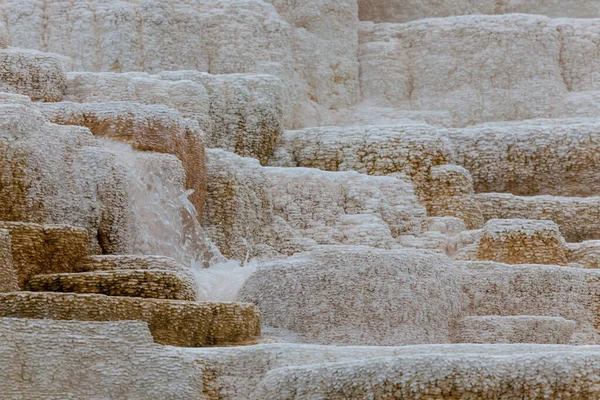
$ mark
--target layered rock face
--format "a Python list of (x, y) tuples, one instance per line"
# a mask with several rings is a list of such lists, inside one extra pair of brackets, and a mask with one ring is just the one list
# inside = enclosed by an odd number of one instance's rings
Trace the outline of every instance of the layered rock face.
[(254, 399), (597, 399), (600, 358), (600, 201), (600, 98), (599, 79), (600, 7), (594, 1), (468, 0), (87, 0), (57, 1), (0, 0), (0, 393), (11, 398)]

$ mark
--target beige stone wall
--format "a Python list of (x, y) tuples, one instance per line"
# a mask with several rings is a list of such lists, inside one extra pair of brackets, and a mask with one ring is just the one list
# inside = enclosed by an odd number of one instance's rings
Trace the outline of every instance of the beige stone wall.
[(34, 275), (25, 286), (25, 290), (39, 292), (66, 292), (103, 294), (111, 296), (119, 296), (164, 299), (196, 301), (197, 297), (195, 281), (189, 279), (186, 275), (171, 271), (159, 270), (116, 270), (114, 271), (98, 271), (92, 272)]
[(79, 259), (88, 255), (88, 234), (85, 229), (56, 225), (42, 225), (30, 223), (14, 222), (0, 222), (0, 228), (6, 230), (10, 233), (12, 246), (12, 256), (13, 264), (18, 273), (19, 279), (19, 286), (23, 287), (32, 276), (45, 273), (71, 272), (76, 270), (76, 264)]
[(482, 316), (478, 317), (466, 317), (455, 324), (454, 342), (459, 343), (527, 343), (554, 344), (569, 344), (577, 322), (558, 317), (524, 316)]
[(110, 321), (133, 320), (147, 322), (155, 342), (172, 346), (197, 347), (228, 344), (247, 341), (260, 334), (260, 315), (255, 305), (243, 303), (198, 303), (194, 302), (126, 297), (116, 297), (94, 294), (87, 294), (19, 292), (15, 293), (0, 294), (0, 317), (93, 321)]
[(0, 292), (9, 292), (18, 290), (18, 274), (13, 264), (11, 237), (10, 231), (4, 229), (0, 229)]
[(482, 193), (475, 196), (483, 213), (485, 220), (496, 218), (501, 219), (509, 219), (513, 218), (526, 219), (551, 220), (558, 225), (561, 233), (568, 242), (577, 242), (588, 240), (600, 239), (600, 233), (597, 228), (600, 221), (600, 197), (565, 197), (543, 196), (514, 196), (509, 194), (489, 193)]
[(102, 322), (0, 318), (0, 335), (2, 343), (0, 347), (0, 393), (6, 399), (89, 399), (93, 398), (116, 399), (137, 399), (160, 400), (173, 398), (190, 400), (199, 399), (203, 390), (203, 367), (191, 357), (175, 349), (153, 343), (152, 337), (145, 323), (130, 321)]
[(477, 259), (512, 264), (535, 264), (568, 265), (566, 242), (560, 233), (558, 225), (551, 221), (543, 220), (508, 219), (493, 219), (486, 222), (479, 244), (477, 255)]
[(13, 92), (29, 96), (34, 100), (47, 101), (61, 101), (66, 90), (66, 73), (69, 62), (67, 57), (62, 57), (56, 54), (47, 53), (26, 49), (13, 48), (5, 49), (0, 44), (0, 91)]

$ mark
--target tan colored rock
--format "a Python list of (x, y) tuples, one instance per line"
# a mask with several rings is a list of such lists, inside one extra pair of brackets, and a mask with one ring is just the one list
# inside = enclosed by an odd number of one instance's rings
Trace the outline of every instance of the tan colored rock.
[(10, 231), (4, 229), (0, 229), (0, 292), (9, 292), (19, 290), (18, 282), (19, 278), (17, 270), (14, 268), (13, 261), (11, 239)]
[(55, 54), (39, 52), (34, 50), (14, 48), (2, 49), (2, 41), (0, 37), (0, 91), (17, 93), (29, 96), (34, 100), (49, 101), (61, 101), (66, 88), (66, 67), (69, 62), (67, 58)]
[(591, 240), (578, 243), (567, 243), (567, 255), (569, 264), (581, 268), (585, 268), (596, 269), (600, 268), (600, 241), (596, 240)]
[(30, 223), (14, 222), (0, 222), (0, 228), (8, 231), (11, 237), (12, 260), (19, 277), (19, 286), (22, 287), (33, 276), (38, 274), (58, 272), (71, 272), (76, 270), (76, 266), (79, 259), (88, 255), (88, 234), (85, 229), (66, 226), (52, 225), (42, 225)]
[(111, 296), (119, 296), (192, 301), (197, 300), (195, 281), (189, 279), (186, 275), (171, 271), (163, 270), (115, 270), (111, 271), (99, 271), (79, 273), (69, 273), (36, 275), (29, 279), (24, 288), (29, 291), (44, 292), (85, 293), (103, 294)]
[(464, 318), (455, 324), (455, 343), (529, 343), (552, 344), (568, 344), (575, 330), (576, 322), (559, 317), (525, 316), (479, 316)]
[(543, 196), (514, 196), (509, 194), (491, 193), (482, 193), (475, 196), (486, 220), (493, 219), (525, 219), (552, 220), (558, 225), (561, 233), (568, 242), (576, 242), (600, 239), (600, 234), (597, 227), (600, 222), (600, 197), (565, 197)]
[(133, 220), (129, 210), (130, 198), (127, 186), (127, 171), (118, 156), (109, 150), (84, 127), (51, 125), (32, 104), (0, 104), (0, 124), (2, 131), (0, 139), (0, 221), (23, 221), (46, 224), (66, 224), (88, 229), (92, 249), (96, 252), (103, 250), (107, 252), (132, 252), (132, 230)]
[(477, 256), (479, 260), (488, 260), (502, 263), (515, 264), (537, 264), (568, 265), (566, 244), (559, 230), (558, 225), (551, 221), (539, 220), (509, 219), (493, 219), (486, 222), (479, 244)]
[(422, 201), (426, 206), (427, 210), (429, 216), (443, 216), (456, 217), (462, 219), (465, 223), (467, 229), (478, 229), (482, 227), (484, 222), (483, 215), (478, 202), (474, 197), (473, 183), (470, 175), (468, 171), (461, 167), (453, 165), (444, 165), (431, 168), (430, 175), (430, 180), (421, 183), (423, 192)]
[(82, 294), (37, 292), (15, 292), (0, 295), (0, 316), (16, 318), (36, 318), (64, 320), (99, 321), (109, 321), (132, 320), (147, 322), (155, 341), (162, 344), (186, 347), (197, 347), (226, 344), (247, 341), (260, 334), (260, 314), (254, 305), (243, 303), (198, 303), (186, 301), (135, 298), (131, 297), (116, 297), (94, 294)]
[(177, 111), (164, 106), (138, 104), (127, 102), (90, 103), (82, 104), (68, 102), (44, 104), (41, 109), (43, 113), (51, 122), (63, 125), (78, 125), (88, 127), (94, 135), (124, 142), (129, 144), (135, 149), (142, 151), (152, 151), (174, 155), (182, 162), (186, 177), (186, 188), (194, 190), (190, 198), (197, 210), (201, 211), (203, 207), (206, 188), (205, 163), (204, 156), (204, 134), (195, 121), (186, 119)]

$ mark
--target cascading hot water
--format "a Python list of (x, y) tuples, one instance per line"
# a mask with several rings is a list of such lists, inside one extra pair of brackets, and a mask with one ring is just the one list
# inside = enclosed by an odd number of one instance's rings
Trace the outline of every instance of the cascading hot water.
[(191, 268), (197, 279), (200, 300), (223, 301), (234, 300), (238, 290), (247, 278), (255, 269), (255, 263), (251, 262), (243, 265), (236, 261), (227, 260), (206, 236), (198, 220), (197, 210), (188, 198), (193, 191), (184, 189), (185, 173), (180, 161), (176, 157), (160, 153), (137, 151), (127, 144), (106, 139), (102, 139), (109, 150), (118, 156), (119, 160), (127, 170), (128, 187), (130, 196), (130, 210), (132, 222), (133, 251), (138, 254), (159, 255), (170, 257)]

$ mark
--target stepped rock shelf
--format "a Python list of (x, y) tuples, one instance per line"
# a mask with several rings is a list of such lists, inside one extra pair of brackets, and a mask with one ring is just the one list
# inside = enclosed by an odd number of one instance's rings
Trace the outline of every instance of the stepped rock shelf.
[(600, 400), (600, 2), (581, 0), (44, 0), (0, 0), (0, 399), (129, 399), (258, 400), (293, 399)]

